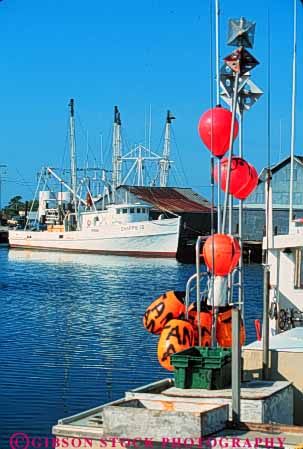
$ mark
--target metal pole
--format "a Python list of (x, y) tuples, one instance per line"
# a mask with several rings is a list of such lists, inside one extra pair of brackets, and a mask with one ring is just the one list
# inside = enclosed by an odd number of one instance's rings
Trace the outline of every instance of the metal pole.
[(227, 174), (226, 190), (225, 194), (224, 205), (223, 216), (222, 231), (224, 234), (225, 230), (227, 210), (228, 197), (229, 197), (230, 178), (231, 164), (233, 152), (233, 147), (234, 137), (233, 139), (234, 131), (235, 120), (237, 105), (238, 90), (239, 76), (239, 72), (237, 72), (235, 77), (234, 92), (232, 112), (232, 117), (230, 137), (230, 143), (229, 147), (230, 149), (228, 161)]
[(232, 312), (232, 420), (234, 424), (240, 423), (241, 419), (240, 401), (241, 389), (241, 357), (240, 334), (240, 311), (237, 307), (233, 307)]
[(148, 141), (148, 147), (149, 153), (150, 155), (151, 147), (151, 138), (152, 122), (152, 107), (150, 103), (149, 112), (149, 124)]
[(233, 232), (232, 225), (233, 227), (233, 199), (232, 195), (229, 194), (229, 220), (228, 225), (229, 223), (228, 230), (228, 231), (231, 236)]
[(219, 17), (220, 13), (219, 6), (219, 0), (215, 0), (215, 14), (216, 22), (215, 20), (216, 40), (216, 44), (215, 42), (216, 48), (216, 104), (219, 105), (220, 103), (220, 80), (219, 63), (220, 59), (219, 46)]
[(216, 321), (217, 316), (214, 298), (214, 283), (215, 277), (214, 270), (215, 260), (214, 236), (215, 233), (214, 228), (214, 178), (213, 174), (214, 170), (214, 159), (215, 158), (211, 157), (211, 205), (212, 209), (211, 218), (211, 225), (212, 247), (212, 267), (210, 284), (211, 290), (211, 294), (210, 301), (212, 308), (212, 318), (211, 341), (211, 347), (216, 347)]
[(196, 246), (196, 272), (197, 276), (196, 285), (196, 292), (197, 310), (197, 314), (198, 334), (198, 342), (200, 346), (201, 340), (201, 332), (200, 311), (201, 310), (200, 303), (200, 299), (201, 301), (200, 294), (201, 287), (200, 278), (200, 254), (201, 248), (202, 238), (200, 235), (197, 239)]
[[(219, 7), (219, 0), (215, 0), (215, 14), (216, 22), (215, 20), (216, 40), (216, 44), (215, 42), (216, 48), (216, 104), (219, 105), (220, 103), (220, 70), (219, 66), (220, 62), (219, 37), (220, 30), (219, 25), (220, 8)], [(217, 163), (218, 173), (218, 190), (217, 195), (218, 193), (217, 204), (217, 233), (221, 233), (222, 222), (221, 211), (221, 170), (220, 159), (218, 159), (218, 165)]]
[(102, 169), (104, 163), (103, 148), (103, 135), (104, 134), (100, 133), (100, 161), (101, 163), (100, 164)]
[(165, 129), (164, 143), (163, 152), (162, 158), (160, 162), (160, 187), (167, 187), (169, 170), (170, 144), (171, 146), (171, 122), (172, 118), (170, 112), (171, 111), (167, 111), (167, 115)]
[[(243, 300), (244, 302), (243, 278), (243, 223), (243, 200), (239, 200), (239, 233), (238, 238), (240, 246), (241, 252), (240, 250), (239, 268), (238, 291), (238, 296), (239, 308), (243, 319), (244, 313), (244, 305)], [(243, 158), (243, 113), (240, 106), (239, 121), (239, 157)]]
[(264, 380), (268, 379), (269, 375), (269, 313), (268, 315), (269, 307), (269, 299), (270, 277), (270, 273), (268, 265), (264, 265), (264, 271), (263, 294), (263, 318), (262, 341), (263, 357), (262, 370), (263, 378)]
[(6, 172), (7, 165), (5, 164), (0, 164), (0, 210), (2, 210), (2, 185), (4, 181), (4, 177), (7, 173)]
[[(232, 234), (232, 229), (233, 219), (232, 215), (233, 211), (233, 199), (232, 195), (229, 195), (229, 221), (228, 232), (231, 236)], [(234, 278), (233, 273), (229, 273), (228, 276), (228, 295), (229, 303), (233, 303), (233, 280)]]
[(218, 159), (217, 166), (218, 179), (217, 192), (217, 233), (221, 233), (222, 231), (222, 216), (221, 197), (221, 159)]
[(197, 273), (194, 273), (188, 280), (186, 286), (185, 304), (185, 318), (187, 321), (189, 314), (188, 316), (188, 311), (190, 300), (191, 285), (193, 281), (197, 278)]
[(74, 101), (75, 100), (71, 99), (69, 104), (70, 108), (70, 149), (71, 171), (71, 182), (73, 202), (75, 210), (75, 213), (77, 213), (77, 174), (76, 157), (75, 136), (75, 132), (74, 109)]
[(294, 0), (294, 23), (293, 46), (293, 56), (292, 89), (292, 105), (291, 128), (291, 156), (290, 179), (290, 198), (289, 221), (289, 231), (291, 226), (293, 217), (293, 183), (294, 161), (294, 157), (295, 135), (295, 117), (296, 95), (296, 58), (297, 24), (297, 0)]

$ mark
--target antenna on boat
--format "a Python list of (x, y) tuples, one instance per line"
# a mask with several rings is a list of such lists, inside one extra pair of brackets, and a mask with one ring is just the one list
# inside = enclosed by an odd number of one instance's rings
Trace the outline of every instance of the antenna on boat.
[(152, 106), (150, 103), (149, 108), (149, 122), (148, 139), (148, 148), (150, 152), (151, 146), (151, 139), (152, 123)]
[(116, 105), (114, 108), (114, 116), (113, 137), (113, 141), (112, 146), (113, 150), (112, 167), (112, 179), (113, 199), (115, 202), (115, 193), (117, 186), (121, 185), (122, 177), (122, 162), (121, 139), (121, 121), (119, 109)]
[(176, 119), (175, 118), (168, 109), (167, 113), (165, 129), (164, 145), (162, 158), (160, 161), (160, 187), (167, 187), (170, 163), (169, 157), (170, 158), (171, 126), (172, 120)]
[(293, 57), (292, 80), (292, 103), (291, 126), (291, 148), (290, 163), (291, 163), (290, 170), (290, 193), (289, 222), (289, 233), (292, 224), (293, 216), (293, 200), (294, 166), (294, 158), (295, 136), (295, 118), (296, 96), (296, 58), (297, 36), (297, 0), (294, 0), (294, 21), (293, 25), (294, 29), (293, 34)]
[(219, 105), (220, 103), (220, 67), (219, 69), (220, 61), (219, 40), (220, 36), (219, 17), (220, 15), (219, 0), (215, 0), (215, 19), (216, 17), (215, 24), (215, 31), (216, 39), (215, 43), (216, 47), (216, 104)]
[(75, 134), (75, 130), (74, 107), (74, 99), (70, 99), (69, 105), (70, 109), (70, 151), (71, 173), (71, 178), (72, 198), (72, 202), (74, 205), (75, 211), (76, 213), (77, 207), (77, 168), (76, 157)]

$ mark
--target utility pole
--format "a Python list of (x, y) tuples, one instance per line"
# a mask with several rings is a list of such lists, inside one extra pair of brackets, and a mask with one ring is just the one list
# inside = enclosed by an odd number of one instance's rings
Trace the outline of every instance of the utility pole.
[(2, 209), (2, 184), (4, 180), (3, 178), (7, 173), (6, 171), (7, 165), (3, 164), (0, 164), (0, 212)]

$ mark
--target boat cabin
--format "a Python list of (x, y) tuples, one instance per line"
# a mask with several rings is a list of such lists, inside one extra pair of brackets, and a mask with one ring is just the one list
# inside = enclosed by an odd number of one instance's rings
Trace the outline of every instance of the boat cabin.
[(124, 224), (138, 222), (149, 221), (149, 212), (152, 205), (142, 204), (132, 204), (128, 203), (124, 204), (122, 203), (120, 204), (116, 204), (108, 205), (106, 210), (89, 211), (81, 213), (81, 228), (84, 229), (105, 225), (120, 224)]

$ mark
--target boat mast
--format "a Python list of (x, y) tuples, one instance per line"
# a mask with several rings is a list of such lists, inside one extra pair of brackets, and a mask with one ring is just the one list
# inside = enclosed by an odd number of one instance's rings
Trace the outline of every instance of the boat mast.
[(116, 188), (121, 184), (122, 178), (121, 180), (122, 174), (122, 163), (121, 140), (121, 124), (120, 113), (116, 105), (114, 108), (114, 115), (113, 138), (113, 142), (112, 147), (113, 149), (112, 168), (113, 171), (112, 178), (113, 200), (115, 200), (115, 194)]
[[(219, 0), (215, 0), (215, 30), (216, 62), (216, 106), (220, 105), (220, 21), (219, 23), (220, 15), (220, 11)], [(218, 159), (217, 164), (218, 175), (217, 198), (218, 196), (217, 203), (217, 233), (221, 233), (222, 220), (221, 213), (221, 168), (220, 159)]]
[(176, 118), (172, 116), (170, 111), (168, 109), (167, 114), (165, 132), (164, 144), (162, 160), (161, 158), (160, 163), (160, 187), (167, 187), (169, 171), (169, 166), (170, 160), (169, 162), (170, 152), (170, 144), (171, 140), (170, 136), (171, 132), (171, 123), (173, 119), (175, 119)]
[(293, 197), (294, 165), (294, 158), (295, 136), (295, 118), (296, 96), (296, 57), (297, 35), (297, 0), (294, 0), (294, 16), (293, 47), (293, 57), (292, 80), (292, 105), (291, 128), (291, 155), (290, 178), (290, 197), (289, 220), (289, 233), (293, 218)]
[(75, 212), (77, 208), (77, 171), (76, 158), (75, 135), (75, 131), (74, 108), (74, 99), (70, 99), (69, 108), (70, 106), (70, 152), (71, 172), (71, 176), (72, 198), (72, 204), (74, 204)]

